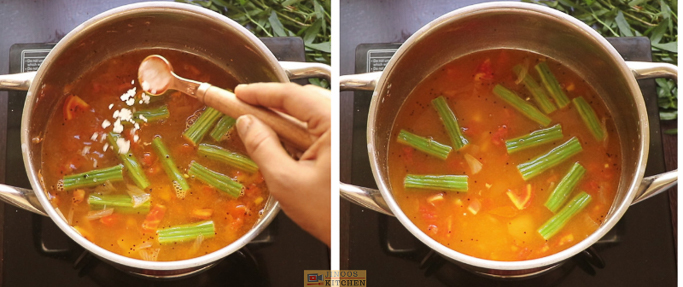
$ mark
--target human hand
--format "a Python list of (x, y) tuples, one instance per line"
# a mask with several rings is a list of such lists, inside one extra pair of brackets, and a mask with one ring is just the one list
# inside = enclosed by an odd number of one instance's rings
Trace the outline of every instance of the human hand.
[(250, 115), (241, 116), (237, 120), (236, 127), (249, 155), (257, 163), (271, 194), (278, 200), (283, 211), (303, 229), (330, 246), (331, 202), (331, 116), (329, 91), (319, 87), (310, 85), (302, 86), (291, 83), (255, 83), (257, 84), (239, 85), (235, 88), (235, 94), (240, 100), (254, 105), (267, 107), (292, 116), (308, 124), (308, 131), (314, 143), (303, 154), (298, 161), (290, 157), (282, 146), (275, 132), (258, 119)]

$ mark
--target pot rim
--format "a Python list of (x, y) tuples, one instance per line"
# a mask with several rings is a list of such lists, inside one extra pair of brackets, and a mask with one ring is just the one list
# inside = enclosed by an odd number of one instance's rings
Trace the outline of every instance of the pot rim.
[[(32, 165), (30, 151), (31, 140), (29, 135), (31, 114), (34, 104), (35, 97), (38, 93), (40, 84), (47, 70), (47, 66), (41, 65), (28, 91), (22, 115), (21, 130), (21, 146), (25, 168), (31, 185), (36, 196), (48, 215), (57, 225), (64, 232), (73, 240), (97, 256), (121, 265), (146, 270), (170, 271), (183, 270), (204, 266), (220, 260), (225, 257), (240, 249), (252, 240), (264, 229), (270, 224), (280, 210), (279, 204), (271, 195), (269, 199), (273, 201), (273, 208), (262, 215), (258, 223), (244, 235), (229, 245), (205, 255), (189, 259), (174, 261), (148, 261), (130, 258), (114, 253), (103, 248), (86, 239), (64, 221), (51, 204), (46, 195), (39, 178), (40, 166), (36, 167)], [(79, 25), (72, 30), (58, 42), (45, 59), (44, 63), (51, 63), (62, 54), (79, 34), (100, 24), (122, 16), (147, 12), (151, 11), (174, 12), (199, 15), (207, 20), (239, 31), (253, 43), (263, 54), (274, 69), (275, 75), (281, 82), (289, 82), (289, 78), (272, 53), (260, 40), (245, 28), (228, 18), (210, 10), (189, 4), (169, 2), (142, 2), (125, 5), (108, 10), (93, 17)]]
[[(457, 9), (441, 16), (425, 25), (407, 39), (397, 50), (388, 63), (377, 82), (370, 105), (367, 126), (367, 145), (372, 173), (379, 190), (391, 211), (412, 234), (425, 244), (442, 255), (454, 261), (481, 268), (500, 270), (522, 270), (539, 268), (559, 263), (579, 253), (592, 245), (605, 235), (622, 217), (635, 197), (639, 186), (644, 176), (644, 172), (649, 150), (649, 125), (645, 103), (642, 94), (635, 78), (623, 59), (613, 46), (603, 37), (584, 23), (573, 17), (563, 13), (541, 5), (517, 2), (488, 2), (468, 6)], [(612, 215), (609, 220), (602, 223), (598, 229), (586, 238), (569, 248), (545, 257), (530, 260), (518, 261), (499, 261), (483, 259), (464, 254), (445, 246), (424, 233), (405, 215), (395, 200), (389, 187), (389, 183), (384, 181), (380, 174), (374, 148), (377, 144), (374, 139), (374, 128), (376, 124), (376, 115), (381, 103), (379, 90), (386, 85), (388, 76), (409, 48), (432, 29), (436, 29), (451, 22), (478, 14), (499, 11), (511, 12), (517, 10), (530, 11), (562, 20), (575, 28), (580, 33), (597, 41), (609, 53), (628, 83), (630, 90), (634, 91), (636, 110), (640, 119), (640, 140), (644, 148), (639, 152), (635, 180), (628, 181), (628, 185), (623, 187), (628, 189), (628, 195), (617, 205), (613, 205), (610, 211)]]

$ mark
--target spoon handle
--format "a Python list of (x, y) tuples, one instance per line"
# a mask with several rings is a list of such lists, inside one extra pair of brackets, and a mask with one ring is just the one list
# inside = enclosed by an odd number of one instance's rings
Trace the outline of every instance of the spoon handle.
[(229, 91), (204, 83), (199, 88), (197, 92), (197, 99), (203, 102), (207, 105), (231, 117), (235, 118), (247, 114), (253, 115), (274, 130), (282, 140), (290, 144), (299, 151), (305, 151), (313, 144), (313, 140), (308, 132), (305, 124), (291, 117), (282, 115), (269, 109), (248, 104), (236, 98), (235, 94)]

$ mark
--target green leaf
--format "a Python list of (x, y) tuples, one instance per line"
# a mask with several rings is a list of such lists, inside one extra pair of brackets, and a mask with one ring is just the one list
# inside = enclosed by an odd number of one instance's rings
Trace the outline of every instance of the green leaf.
[(660, 120), (675, 120), (677, 117), (677, 111), (675, 110), (671, 111), (661, 111), (659, 112), (660, 116)]
[(651, 30), (650, 38), (651, 44), (658, 44), (661, 40), (662, 38), (665, 34), (668, 27), (668, 22), (663, 22), (658, 25), (658, 26)]
[(328, 81), (324, 79), (311, 78), (307, 81), (309, 81), (309, 83), (326, 89), (329, 89), (329, 83)]
[(659, 0), (660, 4), (661, 14), (664, 19), (667, 19), (671, 17), (671, 12), (669, 7), (664, 0)]
[(318, 20), (316, 21), (320, 21), (322, 29), (322, 34), (325, 35), (327, 34), (327, 27), (326, 27), (324, 19), (325, 19), (325, 15), (323, 7), (317, 2), (319, 1), (314, 0), (314, 9), (316, 17)]
[(213, 3), (219, 6), (226, 7), (230, 5), (229, 3), (224, 0), (212, 0)]
[(331, 49), (331, 47), (330, 42), (325, 42), (321, 43), (317, 43), (305, 44), (306, 47), (316, 50), (328, 53), (330, 53)]
[(672, 135), (676, 135), (677, 133), (677, 128), (673, 128), (675, 129), (669, 129), (664, 131), (665, 134)]
[(309, 44), (313, 43), (317, 36), (320, 31), (322, 25), (323, 19), (317, 19), (311, 26), (307, 28), (303, 37), (303, 40), (305, 44)]
[(287, 6), (292, 6), (302, 1), (303, 0), (288, 0), (282, 3), (281, 4), (281, 5), (286, 7)]
[(673, 82), (674, 81), (664, 78), (656, 78), (655, 81), (659, 87), (665, 88), (669, 90), (673, 88), (674, 87)]
[(284, 27), (278, 18), (278, 17), (275, 11), (271, 11), (270, 17), (268, 18), (268, 22), (269, 22), (275, 36), (281, 37), (285, 37), (289, 35), (285, 32), (286, 31)]
[(630, 26), (624, 17), (622, 11), (618, 11), (615, 20), (619, 29), (619, 31), (622, 36), (633, 37), (634, 35), (631, 30)]
[(653, 43), (652, 46), (658, 49), (659, 49), (671, 52), (677, 53), (677, 41), (673, 42), (665, 43)]

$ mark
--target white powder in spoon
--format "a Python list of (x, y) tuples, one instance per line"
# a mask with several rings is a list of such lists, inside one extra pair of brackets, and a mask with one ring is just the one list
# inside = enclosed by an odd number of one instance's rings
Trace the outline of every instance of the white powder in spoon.
[(171, 82), (173, 77), (171, 73), (169, 65), (162, 59), (155, 57), (149, 57), (142, 62), (138, 71), (138, 75), (142, 89), (147, 93), (154, 95), (165, 92), (168, 88)]

